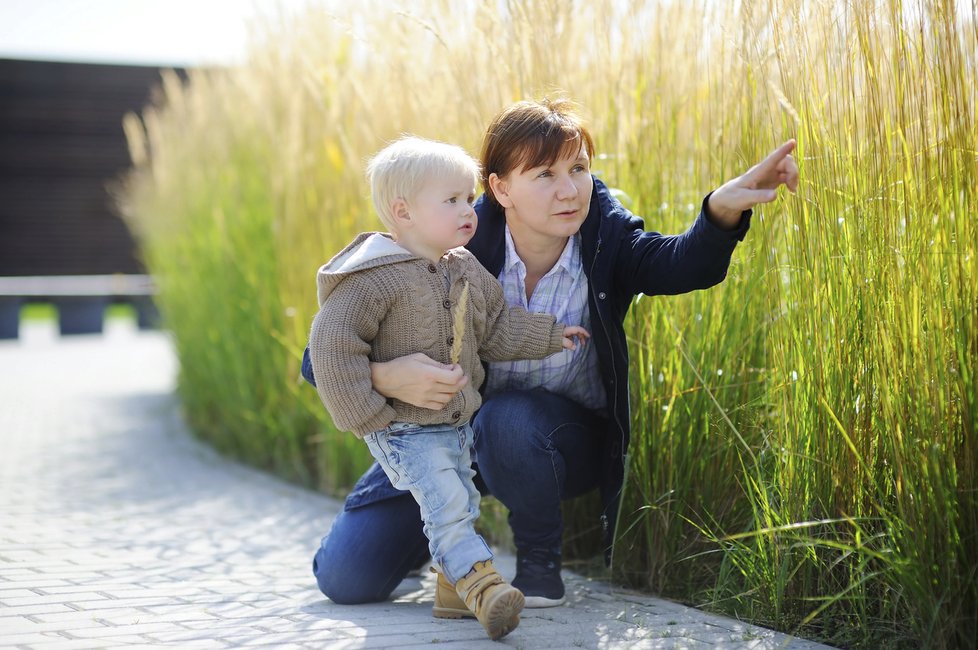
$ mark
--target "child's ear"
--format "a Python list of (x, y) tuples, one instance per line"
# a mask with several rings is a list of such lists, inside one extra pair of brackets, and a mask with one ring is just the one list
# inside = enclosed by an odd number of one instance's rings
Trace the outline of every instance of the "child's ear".
[(504, 208), (509, 208), (513, 207), (513, 202), (509, 195), (509, 183), (500, 177), (495, 173), (489, 174), (488, 182), (496, 201)]
[(391, 207), (391, 213), (396, 224), (405, 224), (410, 221), (410, 214), (407, 202), (402, 198), (398, 197), (393, 203)]

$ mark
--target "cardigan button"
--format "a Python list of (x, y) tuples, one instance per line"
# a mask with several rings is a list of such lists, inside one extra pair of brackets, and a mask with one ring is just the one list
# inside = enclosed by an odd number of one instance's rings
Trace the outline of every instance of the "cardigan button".
[(446, 341), (449, 346), (453, 345), (455, 339), (453, 336), (449, 336)]
[(435, 265), (431, 263), (428, 266), (428, 268), (429, 272), (434, 273), (438, 270), (437, 269)]
[(457, 421), (460, 417), (462, 412), (458, 411), (454, 411), (456, 412), (453, 412), (452, 417), (453, 421)]
[(449, 299), (445, 299), (443, 303), (443, 307), (447, 309), (450, 309), (452, 305), (451, 301)]

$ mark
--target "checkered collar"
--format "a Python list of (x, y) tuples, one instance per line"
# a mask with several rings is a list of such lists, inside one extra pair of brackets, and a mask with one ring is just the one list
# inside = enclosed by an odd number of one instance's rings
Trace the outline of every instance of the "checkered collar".
[[(580, 233), (574, 233), (568, 240), (560, 256), (553, 267), (546, 275), (550, 275), (558, 269), (562, 269), (573, 276), (581, 267), (580, 256), (578, 252), (580, 243)], [(512, 273), (514, 268), (518, 268), (525, 275), (525, 265), (516, 251), (508, 223), (504, 229), (505, 239), (505, 260), (503, 268), (504, 273)]]

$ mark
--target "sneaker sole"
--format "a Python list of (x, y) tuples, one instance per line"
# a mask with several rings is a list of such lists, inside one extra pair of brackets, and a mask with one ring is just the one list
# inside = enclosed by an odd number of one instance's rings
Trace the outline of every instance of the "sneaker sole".
[(560, 606), (565, 603), (565, 597), (561, 597), (558, 599), (553, 599), (541, 596), (525, 596), (525, 608), (547, 608)]
[(488, 615), (485, 627), (489, 637), (493, 640), (497, 640), (511, 632), (518, 626), (520, 621), (519, 614), (524, 607), (525, 601), (523, 594), (514, 588), (512, 591), (503, 595), (492, 604), (491, 610)]

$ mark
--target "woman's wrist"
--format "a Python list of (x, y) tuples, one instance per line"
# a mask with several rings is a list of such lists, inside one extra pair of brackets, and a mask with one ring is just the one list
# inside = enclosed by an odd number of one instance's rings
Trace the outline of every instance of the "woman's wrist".
[(391, 389), (389, 382), (389, 366), (388, 362), (370, 362), (369, 365), (372, 385), (375, 391), (387, 398), (392, 398)]
[(716, 191), (709, 193), (705, 202), (705, 215), (708, 220), (720, 229), (727, 230), (734, 230), (739, 226), (742, 218), (743, 212), (738, 210), (725, 209), (722, 205), (718, 205), (719, 201), (714, 201)]

